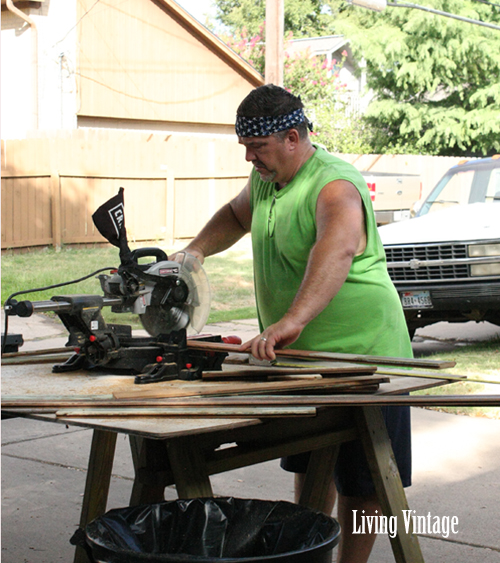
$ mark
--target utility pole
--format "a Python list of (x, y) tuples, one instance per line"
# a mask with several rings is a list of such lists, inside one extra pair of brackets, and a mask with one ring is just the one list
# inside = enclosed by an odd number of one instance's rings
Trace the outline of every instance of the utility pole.
[(284, 0), (266, 0), (266, 15), (265, 30), (266, 34), (265, 55), (265, 82), (268, 84), (274, 84), (278, 86), (283, 86), (283, 74), (284, 22)]

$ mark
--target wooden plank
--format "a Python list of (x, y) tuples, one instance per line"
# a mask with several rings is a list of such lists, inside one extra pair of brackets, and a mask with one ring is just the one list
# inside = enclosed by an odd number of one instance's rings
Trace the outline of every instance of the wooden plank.
[[(327, 448), (357, 439), (357, 430), (353, 427), (342, 430), (337, 430), (317, 433), (306, 437), (299, 437), (262, 444), (246, 444), (223, 448), (212, 453), (207, 462), (209, 473), (214, 474), (232, 470), (242, 467), (300, 453), (319, 450), (324, 452)], [(304, 500), (304, 506), (309, 501)]]
[(202, 387), (193, 385), (191, 389), (183, 388), (173, 388), (165, 389), (157, 388), (116, 391), (112, 394), (118, 399), (139, 398), (153, 398), (195, 396), (247, 394), (290, 392), (296, 391), (328, 389), (327, 390), (341, 389), (343, 385), (349, 387), (365, 383), (370, 385), (389, 381), (388, 377), (358, 376), (355, 378), (317, 379), (306, 380), (302, 379), (287, 381), (237, 383), (228, 383), (220, 385), (213, 385)]
[(52, 219), (51, 223), (52, 229), (52, 244), (56, 249), (60, 249), (62, 245), (62, 212), (61, 189), (60, 177), (58, 171), (54, 171), (51, 175), (51, 203)]
[(377, 368), (377, 374), (381, 374), (400, 377), (409, 377), (445, 380), (448, 382), (465, 382), (463, 381), (489, 384), (500, 384), (500, 380), (491, 380), (482, 378), (480, 379), (470, 379), (465, 375), (453, 375), (445, 373), (438, 373), (440, 374), (411, 370), (407, 371), (387, 368)]
[[(117, 437), (117, 433), (95, 429), (93, 435), (88, 467), (85, 489), (80, 520), (80, 526), (83, 530), (89, 522), (106, 512), (106, 508)], [(81, 547), (77, 547), (75, 554), (74, 563), (90, 563), (86, 553)]]
[[(337, 353), (285, 349), (283, 350), (275, 350), (276, 357), (284, 357), (321, 360), (326, 361), (341, 361), (367, 364), (415, 367), (420, 367), (430, 369), (438, 369), (451, 368), (455, 366), (457, 362), (406, 358)], [(246, 353), (250, 354), (250, 352), (241, 352), (240, 347), (232, 344), (205, 342), (193, 340), (188, 340), (188, 347), (196, 349), (200, 349), (233, 353)]]
[(86, 408), (61, 409), (56, 411), (56, 417), (136, 417), (140, 416), (165, 417), (218, 417), (255, 418), (278, 417), (313, 416), (317, 413), (315, 407), (301, 406), (277, 407), (210, 407), (173, 407), (169, 406), (160, 408), (146, 407), (132, 407), (100, 408), (84, 407)]
[(168, 459), (165, 442), (164, 441), (130, 435), (129, 438), (135, 474), (134, 484), (133, 486), (129, 505), (132, 506), (143, 504), (160, 502), (164, 500), (164, 489), (169, 484), (167, 479), (165, 479), (165, 468), (168, 467)]
[(333, 445), (325, 448), (315, 450), (311, 452), (311, 455), (306, 473), (304, 484), (299, 501), (299, 504), (315, 510), (327, 512), (328, 492), (332, 485), (333, 474), (339, 451), (339, 445)]
[(252, 367), (228, 371), (207, 371), (202, 374), (202, 380), (219, 380), (266, 377), (271, 376), (288, 376), (314, 374), (325, 376), (342, 376), (350, 373), (361, 374), (374, 374), (378, 369), (374, 366), (362, 366), (342, 363), (337, 366), (307, 366), (294, 368), (284, 367)]
[(213, 497), (213, 493), (209, 478), (209, 473), (203, 451), (202, 445), (196, 437), (184, 437), (173, 440), (167, 442), (167, 450), (171, 467), (174, 477), (175, 484), (179, 498)]
[(34, 399), (2, 400), (2, 407), (3, 411), (22, 412), (27, 412), (31, 409), (47, 409), (47, 412), (54, 412), (62, 408), (82, 408), (86, 406), (94, 408), (111, 408), (119, 406), (123, 408), (134, 407), (209, 407), (280, 406), (284, 405), (321, 407), (325, 406), (398, 405), (417, 406), (422, 407), (429, 406), (500, 406), (500, 395), (383, 395), (379, 394), (371, 395), (362, 394), (314, 395), (276, 395), (262, 396), (256, 395), (213, 397), (193, 397), (166, 399), (110, 400), (81, 401), (77, 400), (50, 400)]
[(73, 348), (65, 347), (57, 347), (59, 348), (54, 348), (38, 350), (31, 350), (6, 353), (2, 355), (2, 358), (14, 358), (18, 357), (39, 356), (50, 354), (72, 353), (74, 350)]
[[(13, 227), (14, 201), (13, 186), (14, 182), (9, 178), (5, 178), (2, 174), (1, 197), (1, 245), (2, 249), (10, 247), (14, 238)], [(2, 150), (4, 148), (4, 141), (2, 140)], [(3, 150), (2, 151), (2, 157), (5, 154)]]
[(186, 407), (193, 406), (204, 407), (227, 406), (263, 406), (267, 405), (276, 406), (282, 405), (286, 406), (291, 405), (298, 406), (312, 404), (321, 406), (335, 404), (336, 400), (333, 395), (275, 395), (251, 395), (215, 396), (202, 397), (198, 396), (180, 398), (154, 399), (113, 399), (73, 399), (69, 397), (46, 399), (42, 397), (26, 398), (14, 398), (6, 397), (2, 399), (2, 408), (48, 407), (57, 408), (108, 408), (161, 407)]
[(51, 355), (35, 356), (29, 356), (17, 357), (5, 358), (5, 356), (2, 356), (1, 365), (33, 365), (65, 362), (72, 354), (66, 354)]
[(112, 394), (88, 395), (40, 395), (31, 394), (27, 395), (2, 395), (2, 407), (4, 404), (4, 400), (6, 405), (10, 403), (28, 401), (26, 402), (38, 405), (42, 405), (46, 402), (50, 404), (61, 404), (67, 401), (76, 402), (82, 402), (98, 400), (103, 401), (109, 401), (114, 399)]
[(397, 535), (390, 538), (395, 558), (398, 563), (424, 563), (417, 536), (410, 529), (410, 533), (406, 533), (404, 525), (403, 511), (409, 509), (391, 444), (380, 408), (372, 406), (356, 409), (356, 423), (360, 434), (360, 438), (363, 445), (383, 514), (389, 518), (395, 516), (397, 524)]

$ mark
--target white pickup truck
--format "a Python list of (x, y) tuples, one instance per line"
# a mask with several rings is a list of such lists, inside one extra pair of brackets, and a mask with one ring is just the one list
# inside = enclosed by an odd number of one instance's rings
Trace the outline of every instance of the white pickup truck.
[(409, 218), (412, 206), (420, 199), (422, 188), (421, 179), (419, 175), (365, 171), (361, 171), (370, 191), (372, 201), (377, 223), (377, 225), (383, 225)]
[(415, 206), (416, 217), (402, 222), (380, 227), (379, 232), (385, 249), (389, 273), (400, 295), (410, 335), (418, 328), (441, 321), (455, 322), (476, 321), (488, 321), (500, 326), (500, 154), (491, 158), (473, 160), (456, 165), (449, 170), (426, 198)]

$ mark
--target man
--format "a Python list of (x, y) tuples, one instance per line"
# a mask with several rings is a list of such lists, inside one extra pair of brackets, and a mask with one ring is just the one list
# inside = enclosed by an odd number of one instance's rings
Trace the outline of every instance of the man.
[[(387, 273), (384, 250), (379, 238), (368, 189), (360, 173), (353, 167), (311, 143), (301, 100), (279, 87), (268, 85), (255, 89), (243, 101), (237, 110), (236, 131), (239, 141), (246, 149), (246, 160), (252, 162), (254, 168), (245, 187), (238, 196), (219, 210), (185, 250), (195, 255), (203, 262), (204, 258), (228, 248), (248, 232), (252, 234), (256, 301), (261, 334), (242, 346), (242, 350), (250, 350), (258, 360), (275, 360), (275, 348), (291, 347), (301, 349), (405, 357), (411, 357), (412, 351), (398, 295)], [(338, 559), (340, 563), (367, 562), (375, 535), (352, 535), (353, 509), (365, 515), (381, 514), (361, 445), (357, 441), (342, 445), (329, 497), (329, 511), (333, 508), (338, 489), (338, 518), (343, 530)], [(410, 433), (408, 408), (390, 407), (384, 413), (404, 485), (410, 485)], [(284, 459), (281, 466), (296, 473), (296, 501), (299, 497), (308, 460), (306, 454)]]

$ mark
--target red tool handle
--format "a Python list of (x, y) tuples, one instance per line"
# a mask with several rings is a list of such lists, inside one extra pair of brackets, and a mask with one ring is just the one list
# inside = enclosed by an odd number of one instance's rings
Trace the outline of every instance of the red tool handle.
[(227, 344), (231, 344), (240, 345), (242, 344), (242, 340), (240, 337), (233, 335), (229, 335), (231, 336), (222, 337), (222, 341)]

